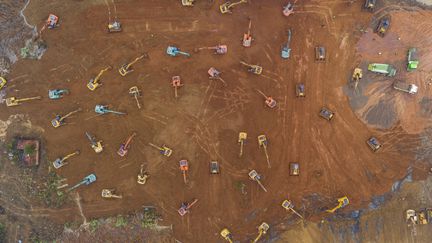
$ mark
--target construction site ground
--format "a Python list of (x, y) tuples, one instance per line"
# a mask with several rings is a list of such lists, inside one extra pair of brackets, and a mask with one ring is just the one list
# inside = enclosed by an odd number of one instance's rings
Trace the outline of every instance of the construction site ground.
[[(51, 12), (60, 17), (60, 27), (45, 31), (43, 37), (49, 48), (40, 60), (19, 60), (8, 75), (7, 96), (26, 97), (42, 95), (44, 99), (14, 107), (0, 106), (0, 120), (5, 121), (21, 113), (41, 135), (46, 153), (39, 170), (47, 171), (49, 161), (78, 149), (82, 153), (57, 171), (71, 186), (90, 173), (96, 173), (97, 181), (89, 186), (78, 188), (82, 213), (73, 201), (59, 209), (39, 208), (45, 217), (59, 223), (102, 217), (136, 211), (147, 205), (154, 205), (162, 215), (164, 225), (172, 225), (173, 237), (182, 242), (220, 242), (220, 229), (229, 228), (235, 239), (243, 242), (256, 237), (258, 225), (265, 221), (274, 229), (269, 236), (275, 238), (283, 228), (278, 226), (293, 217), (280, 206), (284, 199), (290, 199), (307, 220), (316, 221), (328, 216), (323, 209), (335, 206), (337, 198), (347, 195), (351, 204), (340, 212), (346, 212), (367, 206), (375, 195), (381, 195), (391, 190), (392, 184), (406, 175), (409, 165), (414, 170), (413, 179), (425, 178), (432, 155), (429, 151), (430, 143), (431, 89), (428, 83), (432, 69), (431, 40), (418, 36), (419, 31), (426, 36), (432, 32), (432, 12), (397, 1), (382, 2), (374, 14), (361, 10), (362, 1), (298, 1), (293, 15), (284, 18), (280, 0), (256, 1), (235, 7), (232, 14), (222, 15), (218, 10), (219, 1), (197, 1), (193, 8), (182, 7), (180, 1), (158, 0), (115, 0), (117, 16), (124, 26), (122, 33), (107, 34), (108, 5), (112, 16), (115, 12), (111, 1), (76, 1), (32, 0), (24, 12), (30, 25), (39, 25)], [(414, 97), (391, 89), (392, 80), (366, 72), (369, 62), (393, 63), (398, 69), (397, 77), (418, 85), (421, 91)], [(408, 74), (405, 70), (406, 51), (413, 46), (420, 50), (420, 70)], [(392, 26), (384, 39), (373, 33), (378, 17), (391, 14)], [(134, 72), (125, 77), (118, 75), (117, 68), (145, 52), (150, 56), (133, 66)], [(114, 68), (102, 76), (102, 86), (93, 93), (86, 88), (86, 83), (108, 64)], [(64, 114), (79, 107), (84, 110), (67, 119), (67, 126), (53, 129), (50, 122), (57, 114)], [(102, 140), (105, 146), (103, 154), (94, 154), (85, 135), (86, 130)], [(133, 131), (137, 133), (127, 157), (121, 159), (116, 152), (120, 145)], [(115, 110), (127, 112), (125, 116), (110, 114), (97, 117), (94, 111), (95, 104), (108, 104)], [(206, 50), (195, 53), (193, 48), (228, 44), (228, 54), (217, 56)], [(286, 41), (288, 28), (292, 29), (291, 56), (288, 61), (280, 58), (280, 49)], [(251, 48), (243, 48), (241, 39), (248, 26), (248, 18), (252, 19), (252, 34), (255, 38)], [(168, 57), (165, 52), (168, 45), (174, 45), (191, 53), (191, 57)], [(200, 199), (187, 216), (181, 217), (177, 211), (181, 203), (195, 198)], [(349, 82), (353, 69), (358, 66), (363, 68), (364, 77), (356, 90)], [(60, 100), (48, 100), (48, 89), (67, 88), (72, 92)], [(107, 200), (100, 197), (102, 188), (115, 188), (124, 197), (119, 200)], [(267, 165), (264, 152), (258, 145), (257, 135), (267, 135), (271, 169)], [(127, 89), (137, 85), (142, 91), (142, 109), (138, 109)], [(137, 174), (143, 162), (151, 176), (145, 186), (136, 183)], [(175, 151), (168, 159), (147, 144), (167, 144)], [(370, 136), (376, 136), (384, 145), (379, 152), (373, 153), (365, 142)], [(263, 73), (259, 76), (248, 73), (240, 60), (263, 66)], [(263, 176), (262, 182), (269, 192), (264, 192), (247, 175), (252, 168)], [(241, 130), (249, 133), (243, 157), (239, 158), (238, 134)], [(179, 89), (179, 98), (175, 99), (170, 80), (179, 74), (185, 85)], [(315, 62), (314, 46), (326, 46), (327, 62)], [(220, 70), (227, 86), (216, 80), (209, 80), (207, 71), (211, 66)], [(279, 101), (276, 109), (268, 109), (257, 89)], [(188, 184), (184, 183), (179, 167), (181, 158), (189, 161)], [(329, 122), (317, 116), (323, 106), (335, 112), (335, 118)], [(294, 88), (300, 81), (306, 85), (306, 98), (296, 98)], [(222, 169), (219, 175), (210, 175), (209, 162), (218, 160)], [(300, 177), (289, 176), (289, 162), (299, 162)], [(23, 131), (3, 122), (9, 139)], [(402, 210), (399, 219), (404, 220)]]

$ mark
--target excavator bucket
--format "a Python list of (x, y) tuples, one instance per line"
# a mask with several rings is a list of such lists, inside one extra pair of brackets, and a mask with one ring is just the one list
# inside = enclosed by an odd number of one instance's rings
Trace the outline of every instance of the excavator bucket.
[(120, 32), (122, 31), (122, 27), (120, 22), (119, 21), (115, 21), (108, 24), (108, 32), (111, 33)]

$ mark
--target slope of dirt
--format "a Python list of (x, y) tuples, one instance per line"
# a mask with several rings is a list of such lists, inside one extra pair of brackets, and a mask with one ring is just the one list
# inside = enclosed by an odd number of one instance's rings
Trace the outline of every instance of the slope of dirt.
[[(198, 1), (194, 8), (186, 8), (167, 0), (128, 0), (116, 1), (116, 12), (125, 28), (122, 33), (110, 34), (106, 33), (107, 5), (103, 2), (73, 1), (66, 3), (51, 0), (31, 2), (26, 13), (30, 22), (37, 24), (51, 12), (61, 17), (61, 27), (43, 34), (49, 48), (40, 61), (20, 60), (9, 77), (8, 95), (21, 97), (43, 95), (44, 99), (13, 108), (0, 107), (0, 120), (5, 120), (13, 113), (27, 114), (35, 125), (43, 128), (46, 141), (47, 156), (50, 160), (78, 149), (82, 153), (58, 171), (71, 186), (92, 172), (97, 175), (97, 183), (78, 189), (82, 199), (83, 212), (87, 218), (118, 214), (153, 204), (159, 208), (166, 223), (173, 224), (174, 236), (182, 242), (213, 242), (221, 240), (219, 231), (228, 226), (236, 240), (244, 241), (256, 236), (256, 227), (266, 220), (272, 227), (284, 220), (286, 213), (279, 205), (285, 199), (289, 197), (308, 219), (321, 217), (322, 207), (334, 206), (336, 198), (346, 195), (350, 200), (350, 210), (368, 205), (372, 196), (385, 193), (394, 181), (403, 177), (412, 157), (411, 151), (418, 141), (416, 136), (407, 134), (404, 122), (384, 131), (370, 129), (353, 113), (343, 89), (353, 68), (361, 62), (353, 49), (372, 17), (370, 13), (361, 11), (361, 2), (333, 1), (299, 1), (296, 14), (287, 18), (282, 16), (280, 1), (255, 2), (236, 7), (231, 15), (222, 15), (217, 11), (220, 1)], [(71, 205), (57, 211), (45, 211), (55, 220), (62, 222), (82, 219), (75, 206)], [(125, 77), (118, 75), (117, 68), (144, 52), (148, 52), (150, 58), (134, 64), (134, 72)], [(64, 114), (81, 106), (83, 111), (67, 119), (68, 125), (55, 129), (49, 124), (56, 114)], [(102, 76), (103, 86), (92, 93), (85, 84), (108, 64), (114, 68)], [(87, 130), (104, 141), (105, 151), (98, 156), (93, 152), (85, 136)], [(243, 48), (239, 42), (248, 25), (248, 16), (253, 20), (252, 34), (256, 38), (250, 49)], [(95, 104), (110, 104), (113, 109), (128, 112), (126, 116), (109, 115), (95, 116)], [(116, 153), (119, 145), (134, 131), (138, 133), (126, 158), (120, 158)], [(210, 51), (192, 52), (195, 47), (228, 44), (228, 54), (224, 56), (212, 55)], [(280, 59), (280, 47), (286, 41), (288, 27), (293, 31), (291, 59)], [(259, 148), (256, 137), (264, 133), (269, 140), (271, 168), (267, 168), (263, 150)], [(237, 138), (239, 131), (248, 131), (249, 138), (243, 158), (238, 158)], [(379, 153), (372, 153), (364, 142), (372, 135), (378, 136), (385, 145)], [(47, 98), (47, 90), (67, 87), (72, 93), (60, 100), (52, 101)], [(174, 149), (173, 155), (167, 159), (146, 144), (150, 142), (168, 145)], [(165, 54), (167, 45), (174, 45), (192, 53), (192, 57), (170, 57)], [(251, 75), (239, 64), (240, 60), (264, 66), (262, 76)], [(102, 188), (116, 188), (124, 197), (120, 200), (105, 200), (100, 197)], [(220, 82), (208, 79), (207, 70), (213, 66), (220, 70), (228, 85), (224, 88)], [(128, 89), (136, 84), (142, 91), (142, 109), (137, 109), (134, 99), (128, 95)], [(187, 216), (181, 218), (177, 212), (181, 202), (200, 199)], [(262, 174), (267, 193), (261, 190), (256, 183), (248, 179), (248, 173), (253, 168)], [(136, 176), (143, 162), (151, 176), (146, 186), (136, 184)], [(327, 62), (321, 63), (314, 62), (314, 48), (317, 44), (327, 47)], [(179, 91), (180, 97), (176, 100), (169, 80), (179, 74), (185, 84)], [(317, 113), (323, 105), (337, 113), (331, 123), (320, 118)], [(278, 100), (277, 109), (269, 110), (256, 88)], [(184, 184), (178, 163), (179, 159), (189, 159), (188, 184)], [(294, 85), (300, 82), (305, 83), (307, 95), (305, 99), (295, 98)], [(289, 177), (289, 162), (300, 162), (301, 176)], [(210, 160), (218, 160), (221, 166), (221, 175), (209, 175)]]

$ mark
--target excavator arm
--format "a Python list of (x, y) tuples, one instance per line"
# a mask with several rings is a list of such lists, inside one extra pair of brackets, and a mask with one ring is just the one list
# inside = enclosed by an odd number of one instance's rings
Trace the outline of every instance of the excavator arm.
[(100, 71), (98, 75), (94, 78), (93, 83), (98, 83), (99, 80), (103, 73), (112, 68), (110, 67), (112, 66), (109, 66), (105, 68)]

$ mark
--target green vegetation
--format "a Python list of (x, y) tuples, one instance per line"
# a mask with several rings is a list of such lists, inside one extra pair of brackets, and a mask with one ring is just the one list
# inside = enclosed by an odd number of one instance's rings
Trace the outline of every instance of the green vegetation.
[(94, 219), (90, 221), (89, 226), (90, 232), (93, 233), (97, 230), (100, 224), (98, 220), (96, 219)]
[(0, 223), (0, 242), (6, 242), (6, 226), (4, 224)]
[(25, 144), (24, 150), (24, 154), (31, 155), (33, 155), (35, 152), (35, 145), (33, 144), (27, 144), (26, 146)]
[(58, 190), (57, 191), (57, 187), (61, 185), (60, 184), (61, 177), (59, 176), (54, 172), (50, 172), (46, 178), (46, 182), (44, 184), (43, 182), (43, 187), (39, 188), (38, 195), (39, 197), (47, 206), (52, 207), (59, 207), (63, 205), (68, 199), (68, 194)]
[(120, 215), (118, 216), (117, 216), (115, 224), (115, 227), (123, 227), (127, 225), (128, 224), (126, 219), (121, 215)]
[(157, 225), (157, 221), (159, 217), (154, 209), (149, 209), (151, 210), (145, 210), (143, 216), (143, 217), (141, 221), (141, 227), (146, 228), (152, 228), (156, 226)]

